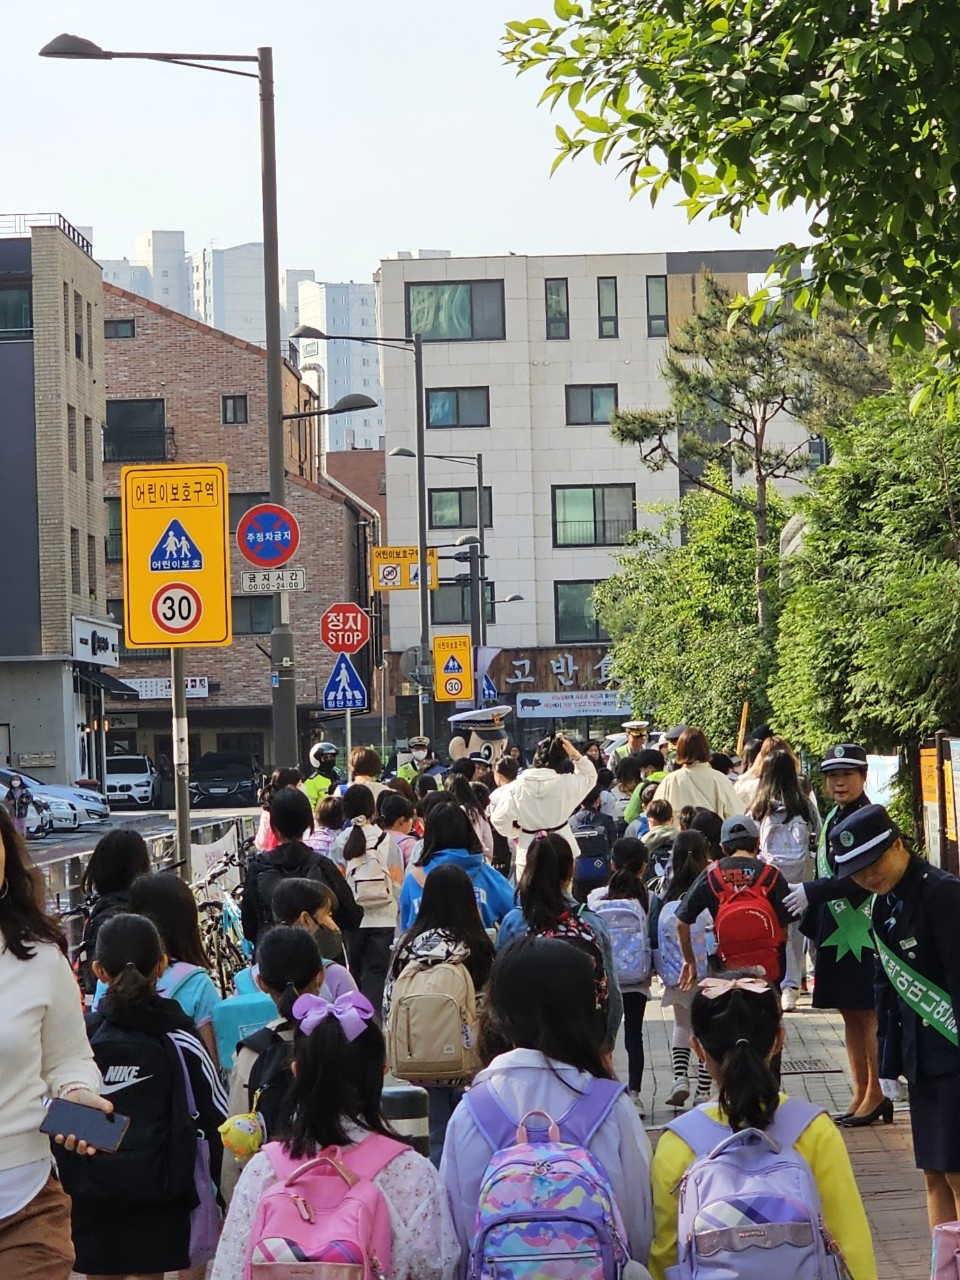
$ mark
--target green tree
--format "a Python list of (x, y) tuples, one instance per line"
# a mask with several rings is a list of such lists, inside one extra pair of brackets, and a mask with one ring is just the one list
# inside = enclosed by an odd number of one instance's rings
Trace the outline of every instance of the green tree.
[[(730, 294), (708, 275), (702, 281), (702, 306), (682, 325), (661, 368), (670, 397), (666, 410), (625, 409), (614, 414), (611, 432), (620, 442), (637, 444), (643, 464), (654, 471), (671, 465), (686, 483), (718, 494), (752, 519), (755, 532), (754, 583), (756, 622), (763, 633), (769, 626), (768, 583), (777, 566), (778, 548), (768, 523), (769, 494), (775, 482), (805, 475), (809, 464), (807, 437), (787, 448), (782, 429), (792, 416), (818, 426), (837, 417), (866, 392), (886, 386), (886, 366), (867, 351), (854, 326), (834, 308), (825, 308), (816, 325), (791, 306), (730, 317)], [(750, 475), (751, 489), (716, 488), (711, 463), (736, 476)]]
[[(735, 742), (743, 700), (750, 703), (754, 720), (768, 715), (766, 688), (771, 669), (772, 647), (757, 628), (754, 575), (756, 519), (749, 507), (733, 503), (729, 477), (715, 465), (706, 471), (709, 487), (690, 494), (675, 505), (655, 509), (663, 518), (658, 530), (640, 530), (619, 558), (620, 570), (596, 589), (598, 612), (613, 640), (614, 670), (631, 694), (635, 708), (652, 711), (660, 722), (687, 722), (701, 725), (718, 746)], [(769, 537), (777, 539), (785, 518), (785, 506), (776, 491), (770, 491), (767, 509)], [(776, 591), (772, 589), (768, 604), (775, 615)]]
[(934, 397), (914, 415), (910, 409), (910, 392), (920, 372), (916, 359), (900, 363), (893, 390), (864, 402), (843, 430), (828, 432), (834, 452), (833, 464), (818, 470), (809, 494), (799, 502), (805, 523), (802, 546), (784, 565), (785, 585), (777, 645), (778, 664), (769, 688), (776, 724), (791, 740), (816, 750), (841, 739), (860, 740), (874, 750), (894, 751), (942, 727), (960, 728), (960, 427), (948, 417), (944, 400)]
[[(960, 334), (949, 318), (960, 294), (960, 55), (960, 29), (955, 8), (935, 0), (852, 0), (779, 0), (775, 5), (732, 0), (554, 0), (555, 18), (508, 22), (505, 57), (521, 71), (535, 69), (549, 81), (540, 101), (566, 104), (576, 120), (572, 133), (558, 124), (559, 162), (589, 150), (598, 162), (619, 161), (634, 190), (648, 189), (653, 200), (672, 183), (682, 186), (688, 217), (704, 212), (739, 228), (745, 213), (804, 203), (810, 214), (809, 245), (781, 245), (776, 262), (782, 277), (792, 277), (803, 303), (831, 294), (843, 305), (865, 306), (871, 334), (885, 328), (896, 344), (921, 349), (932, 326), (952, 358), (960, 347)], [(813, 265), (809, 281), (795, 279), (803, 260)]]

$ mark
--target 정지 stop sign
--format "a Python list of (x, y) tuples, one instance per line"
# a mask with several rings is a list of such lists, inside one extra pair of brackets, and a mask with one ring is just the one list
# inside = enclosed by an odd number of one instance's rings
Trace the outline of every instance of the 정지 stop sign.
[(334, 652), (350, 654), (356, 653), (368, 643), (370, 638), (370, 617), (355, 603), (337, 603), (329, 607), (323, 614), (320, 621), (320, 632), (323, 643)]

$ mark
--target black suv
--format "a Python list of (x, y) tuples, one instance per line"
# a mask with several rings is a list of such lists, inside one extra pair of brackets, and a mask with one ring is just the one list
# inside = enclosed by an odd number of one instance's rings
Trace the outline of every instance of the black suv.
[(247, 752), (208, 752), (203, 754), (197, 765), (191, 765), (190, 778), (190, 799), (192, 807), (208, 806), (256, 805), (263, 783), (263, 772), (255, 755)]

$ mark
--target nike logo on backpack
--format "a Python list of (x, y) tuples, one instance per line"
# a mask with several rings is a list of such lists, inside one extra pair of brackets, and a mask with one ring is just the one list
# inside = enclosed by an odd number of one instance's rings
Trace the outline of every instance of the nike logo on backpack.
[(103, 1077), (103, 1085), (101, 1089), (101, 1095), (106, 1096), (136, 1084), (144, 1082), (152, 1078), (152, 1076), (140, 1076), (140, 1065), (114, 1065), (106, 1068)]

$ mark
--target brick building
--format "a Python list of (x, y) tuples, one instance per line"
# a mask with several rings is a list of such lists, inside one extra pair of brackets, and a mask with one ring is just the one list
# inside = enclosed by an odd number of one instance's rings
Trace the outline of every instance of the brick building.
[[(119, 483), (121, 465), (137, 462), (226, 463), (228, 472), (231, 536), (246, 509), (269, 498), (266, 410), (266, 351), (106, 282), (102, 285), (107, 399), (104, 438), (104, 494), (107, 512), (107, 607), (121, 627), (123, 614)], [(291, 565), (306, 569), (306, 590), (291, 593), (291, 621), (296, 641), (298, 724), (302, 760), (311, 742), (323, 736), (341, 740), (341, 721), (324, 717), (321, 697), (333, 660), (319, 638), (319, 616), (334, 601), (355, 600), (368, 608), (367, 547), (373, 538), (376, 515), (346, 486), (326, 475), (318, 445), (318, 419), (304, 419), (286, 424), (287, 504), (301, 524), (301, 548)], [(231, 549), (233, 644), (226, 649), (186, 650), (191, 760), (210, 750), (251, 750), (266, 764), (272, 762), (269, 638), (273, 623), (272, 597), (240, 593), (239, 574), (245, 564), (234, 545)], [(121, 640), (121, 678), (140, 693), (137, 703), (116, 703), (111, 709), (108, 743), (115, 750), (145, 751), (159, 761), (172, 756), (168, 650), (126, 650)], [(283, 413), (297, 413), (320, 406), (292, 363), (283, 364)], [(358, 655), (357, 667), (370, 688), (372, 654), (369, 649)], [(355, 732), (369, 737), (374, 724), (360, 720)]]

